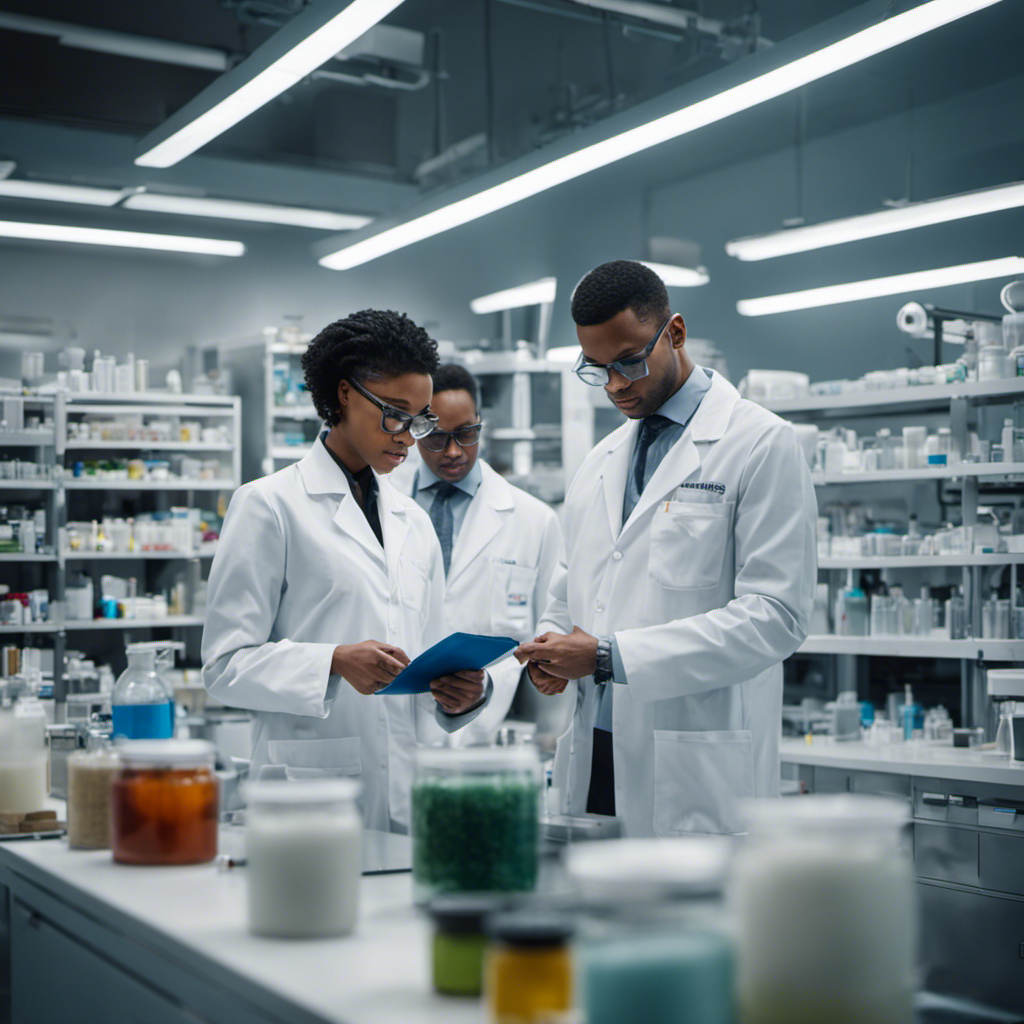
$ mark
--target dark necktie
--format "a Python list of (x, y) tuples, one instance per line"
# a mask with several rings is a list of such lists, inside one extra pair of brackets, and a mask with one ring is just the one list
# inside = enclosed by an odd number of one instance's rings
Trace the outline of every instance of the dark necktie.
[(648, 452), (651, 445), (674, 421), (658, 414), (652, 414), (642, 420), (633, 461), (633, 473), (624, 493), (623, 524), (628, 519), (644, 490)]
[(442, 482), (435, 487), (435, 497), (430, 509), (430, 517), (441, 546), (445, 573), (447, 577), (450, 566), (453, 541), (453, 515), (451, 507), (451, 499), (455, 490), (454, 485)]

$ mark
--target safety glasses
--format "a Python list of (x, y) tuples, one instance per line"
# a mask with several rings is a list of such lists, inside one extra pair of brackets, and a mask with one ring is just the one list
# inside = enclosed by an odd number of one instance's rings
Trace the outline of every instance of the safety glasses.
[(454, 431), (443, 431), (436, 428), (429, 434), (419, 439), (423, 448), (436, 452), (441, 452), (447, 449), (451, 440), (454, 439), (459, 447), (464, 448), (472, 447), (479, 444), (483, 423), (479, 423), (462, 427)]
[(588, 362), (582, 351), (574, 367), (575, 374), (585, 383), (591, 386), (606, 386), (610, 379), (610, 371), (614, 370), (629, 381), (642, 379), (648, 375), (647, 360), (671, 319), (669, 316), (661, 325), (652, 339), (642, 351), (634, 356), (617, 360), (607, 365)]
[(383, 402), (364, 388), (357, 381), (349, 379), (349, 383), (362, 395), (381, 410), (381, 429), (390, 434), (395, 435), (408, 431), (414, 439), (419, 440), (430, 434), (438, 422), (438, 417), (430, 412), (412, 415)]

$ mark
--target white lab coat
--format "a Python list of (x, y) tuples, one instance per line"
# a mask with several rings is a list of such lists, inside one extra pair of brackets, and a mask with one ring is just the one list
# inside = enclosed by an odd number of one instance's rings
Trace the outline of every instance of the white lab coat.
[[(636, 420), (621, 426), (589, 453), (569, 489), (565, 509), (567, 558), (553, 578), (550, 603), (537, 629), (568, 632), (574, 623), (593, 635), (615, 634), (628, 682), (613, 690), (613, 749), (616, 809), (628, 836), (729, 833), (743, 830), (736, 798), (778, 795), (783, 661), (806, 636), (816, 576), (816, 501), (808, 469), (791, 425), (740, 396), (728, 381), (717, 374), (686, 431), (658, 466), (626, 524), (620, 523), (624, 489), (637, 429)], [(590, 676), (578, 683), (573, 721), (558, 743), (553, 780), (566, 813), (584, 813), (589, 790), (597, 687)]]
[(335, 646), (370, 639), (396, 644), (412, 658), (443, 637), (444, 572), (439, 544), (427, 514), (378, 475), (379, 509), (384, 541), (383, 551), (350, 491), (346, 478), (319, 440), (299, 463), (243, 486), (233, 495), (210, 575), (202, 650), (204, 683), (210, 694), (227, 705), (254, 712), (253, 777), (269, 766), (291, 778), (346, 775), (361, 777), (364, 824), (382, 830), (408, 827), (413, 754), (418, 742), (467, 724), (477, 713), (451, 718), (438, 709), (432, 696), (363, 696), (329, 670)]
[[(505, 480), (481, 459), (481, 483), (466, 512), (452, 551), (444, 605), (446, 632), (457, 631), (511, 637), (521, 642), (534, 638), (537, 618), (545, 608), (551, 578), (562, 557), (562, 535), (556, 514), (548, 505)], [(511, 655), (487, 670), (494, 685), (489, 704), (470, 725), (451, 734), (450, 744), (491, 743), (513, 700), (523, 668)], [(403, 489), (412, 494), (414, 478), (405, 476)]]

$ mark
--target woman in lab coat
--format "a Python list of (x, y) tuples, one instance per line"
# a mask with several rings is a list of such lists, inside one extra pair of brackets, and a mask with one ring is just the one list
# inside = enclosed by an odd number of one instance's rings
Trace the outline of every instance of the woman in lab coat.
[(376, 695), (414, 656), (444, 636), (444, 571), (438, 541), (427, 514), (388, 483), (385, 475), (402, 463), (414, 439), (433, 428), (431, 372), (437, 367), (436, 345), (424, 331), (402, 314), (366, 309), (325, 327), (302, 356), (307, 388), (327, 428), (298, 463), (238, 489), (231, 501), (210, 575), (202, 651), (204, 683), (211, 695), (226, 704), (254, 712), (253, 776), (299, 778), (347, 775), (361, 778), (364, 821), (369, 828), (404, 831), (408, 826), (413, 752), (419, 738), (436, 734), (433, 723), (450, 732), (468, 722), (486, 701), (482, 672), (466, 672), (434, 681), (431, 694), (416, 697)]

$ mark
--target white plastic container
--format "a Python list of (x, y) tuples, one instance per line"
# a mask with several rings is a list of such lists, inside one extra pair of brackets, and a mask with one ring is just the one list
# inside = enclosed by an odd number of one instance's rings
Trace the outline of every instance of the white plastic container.
[(1006, 351), (1002, 344), (987, 344), (979, 348), (978, 361), (978, 381), (989, 381), (1001, 379), (1004, 375), (1006, 366)]
[(27, 814), (44, 809), (48, 791), (47, 779), (48, 759), (45, 735), (46, 718), (44, 709), (38, 700), (30, 698), (0, 707), (0, 813)]
[(245, 789), (248, 802), (247, 832), (249, 928), (253, 933), (272, 937), (311, 938), (343, 935), (352, 931), (357, 921), (362, 852), (362, 822), (355, 802), (361, 786), (352, 779), (327, 779), (323, 780), (253, 782)]
[(903, 430), (904, 464), (903, 468), (910, 469), (917, 469), (925, 466), (925, 460), (924, 449), (927, 437), (927, 428), (923, 426), (905, 426)]
[(841, 1019), (843, 1024), (912, 1024), (916, 963), (916, 919), (913, 871), (900, 832), (909, 818), (905, 803), (883, 797), (835, 795), (758, 802), (750, 805), (751, 832), (735, 863), (731, 892), (738, 947), (739, 1018), (746, 1024), (817, 1024)]

